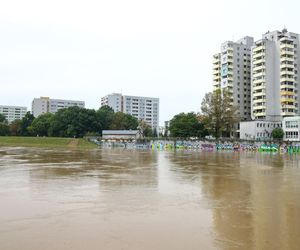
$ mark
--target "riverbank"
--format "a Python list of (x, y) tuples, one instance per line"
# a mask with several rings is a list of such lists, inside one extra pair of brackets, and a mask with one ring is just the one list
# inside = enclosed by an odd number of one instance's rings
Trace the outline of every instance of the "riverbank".
[(0, 146), (19, 147), (35, 147), (56, 148), (63, 148), (84, 149), (88, 149), (97, 148), (97, 145), (86, 140), (81, 138), (77, 139), (71, 138), (64, 138), (42, 137), (29, 137), (7, 136), (0, 136)]

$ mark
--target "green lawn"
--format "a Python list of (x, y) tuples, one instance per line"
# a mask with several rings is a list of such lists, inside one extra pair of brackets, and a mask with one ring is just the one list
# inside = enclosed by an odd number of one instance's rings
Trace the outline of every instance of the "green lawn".
[(19, 147), (17, 146), (26, 147), (51, 147), (72, 148), (77, 148), (82, 149), (94, 148), (98, 147), (94, 144), (87, 141), (83, 139), (63, 138), (41, 137), (25, 137), (5, 136), (0, 136), (0, 146), (12, 146)]

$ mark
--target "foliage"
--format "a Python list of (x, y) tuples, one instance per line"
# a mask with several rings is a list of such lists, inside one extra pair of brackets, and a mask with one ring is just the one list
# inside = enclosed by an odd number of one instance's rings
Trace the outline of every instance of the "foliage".
[(169, 132), (170, 130), (171, 137), (181, 137), (185, 138), (192, 137), (203, 137), (208, 134), (204, 127), (203, 123), (201, 123), (198, 119), (196, 114), (192, 112), (188, 113), (182, 113), (175, 115), (171, 121), (170, 120)]
[(217, 138), (224, 136), (230, 136), (231, 133), (235, 124), (239, 122), (239, 118), (237, 112), (238, 108), (234, 106), (232, 102), (231, 95), (228, 91), (224, 90), (217, 90), (206, 94), (202, 102), (201, 107), (202, 115), (204, 116), (203, 121), (207, 129), (211, 134)]
[(274, 139), (277, 139), (282, 140), (284, 136), (284, 132), (282, 128), (276, 127), (278, 128), (275, 128), (273, 129), (271, 134)]
[(10, 135), (9, 126), (6, 124), (2, 122), (0, 124), (0, 136), (5, 136)]
[(2, 114), (0, 114), (0, 123), (5, 123), (7, 121), (5, 116)]
[(31, 125), (34, 119), (35, 119), (33, 115), (29, 112), (27, 112), (25, 116), (22, 119), (20, 125), (20, 135), (25, 136), (30, 136), (31, 134), (31, 132), (29, 128)]
[(114, 110), (110, 107), (106, 105), (104, 106), (102, 106), (97, 112), (97, 119), (100, 121), (101, 125), (101, 129), (104, 130), (108, 130), (110, 128), (114, 115)]
[(151, 127), (146, 122), (142, 120), (140, 120), (139, 123), (138, 127), (140, 132), (143, 137), (151, 137), (153, 135)]
[(13, 121), (13, 122), (9, 124), (10, 135), (15, 136), (16, 136), (20, 135), (21, 131), (21, 125), (22, 121), (20, 120), (17, 120)]
[(101, 130), (101, 123), (97, 119), (96, 110), (82, 108), (75, 106), (76, 107), (71, 107), (57, 111), (51, 119), (51, 124), (48, 130), (49, 136), (68, 137), (83, 137), (86, 133), (91, 132), (97, 132)]
[(128, 114), (126, 114), (121, 112), (117, 112), (115, 113), (114, 113), (111, 125), (110, 124), (110, 129), (115, 130), (133, 130), (137, 129), (138, 125), (138, 119)]
[(29, 128), (29, 132), (30, 131), (32, 135), (45, 136), (47, 136), (49, 133), (49, 128), (50, 130), (52, 119), (53, 121), (54, 114), (50, 113), (46, 113), (44, 114), (43, 114), (34, 119), (34, 120)]

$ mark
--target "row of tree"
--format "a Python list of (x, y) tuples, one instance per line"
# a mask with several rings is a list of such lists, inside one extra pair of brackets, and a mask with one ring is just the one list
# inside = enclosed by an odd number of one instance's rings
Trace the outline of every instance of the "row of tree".
[(196, 114), (192, 112), (193, 113), (181, 113), (174, 116), (170, 123), (169, 129), (171, 137), (196, 137), (200, 138), (208, 135), (212, 135), (216, 138), (222, 137), (229, 137), (231, 134), (235, 125), (239, 122), (239, 119), (237, 111), (237, 107), (234, 106), (229, 92), (225, 91), (216, 90), (215, 92), (207, 93), (203, 99), (201, 106), (201, 113)]
[(115, 130), (130, 130), (140, 129), (144, 136), (153, 136), (153, 131), (149, 125), (128, 114), (120, 112), (114, 112), (113, 109), (107, 106), (103, 106), (98, 110), (88, 109), (76, 107), (72, 107), (60, 110), (54, 114), (50, 113), (46, 113), (35, 118), (29, 111), (22, 120), (17, 120), (9, 124), (5, 121), (5, 116), (0, 116), (0, 135), (31, 136), (75, 137), (82, 137), (89, 134), (101, 134), (102, 130), (112, 129)]

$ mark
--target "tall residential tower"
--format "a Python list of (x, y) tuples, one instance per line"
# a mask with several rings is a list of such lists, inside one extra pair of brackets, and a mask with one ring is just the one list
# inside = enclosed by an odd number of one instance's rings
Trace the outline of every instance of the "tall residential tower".
[(214, 55), (213, 58), (213, 85), (215, 91), (217, 89), (226, 90), (233, 94), (232, 95), (232, 101), (235, 106), (239, 107), (239, 114), (242, 120), (251, 120), (251, 48), (254, 43), (253, 38), (247, 36), (235, 42), (227, 41), (221, 45), (221, 52)]
[(300, 71), (299, 42), (299, 35), (283, 29), (282, 31), (267, 32), (267, 33), (263, 35), (261, 40), (257, 41), (252, 49), (252, 118), (258, 120), (263, 120), (274, 121), (281, 120), (283, 117), (299, 115), (299, 101), (300, 95), (298, 79), (298, 75)]

